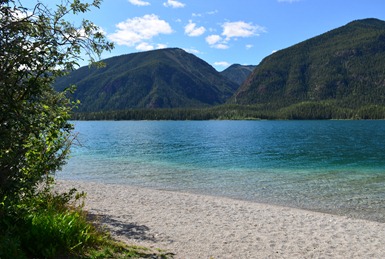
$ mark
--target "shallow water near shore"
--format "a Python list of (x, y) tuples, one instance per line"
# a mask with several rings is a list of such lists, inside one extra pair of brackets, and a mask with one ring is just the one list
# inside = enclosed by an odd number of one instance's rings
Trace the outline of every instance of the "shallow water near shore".
[(57, 174), (57, 178), (67, 180), (76, 180), (124, 184), (145, 187), (207, 194), (294, 207), (343, 215), (352, 217), (385, 222), (385, 121), (74, 121), (80, 145), (74, 145), (67, 165)]

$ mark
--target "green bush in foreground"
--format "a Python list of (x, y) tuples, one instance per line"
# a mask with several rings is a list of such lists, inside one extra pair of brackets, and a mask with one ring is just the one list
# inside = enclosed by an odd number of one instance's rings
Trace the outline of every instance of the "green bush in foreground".
[(86, 247), (83, 247), (96, 241), (91, 232), (91, 225), (87, 223), (84, 217), (77, 211), (58, 212), (53, 210), (50, 210), (28, 215), (25, 222), (28, 229), (28, 232), (23, 235), (22, 238), (24, 244), (28, 244), (28, 250), (34, 255), (38, 255), (40, 254), (45, 257), (54, 257), (62, 253), (75, 253)]
[(24, 203), (9, 203), (7, 207), (4, 211), (0, 223), (0, 227), (3, 231), (0, 235), (0, 258), (55, 258), (61, 255), (76, 255), (83, 249), (98, 243), (98, 238), (102, 236), (97, 233), (94, 227), (86, 221), (85, 215), (80, 208), (71, 208), (67, 205), (70, 198), (75, 193), (72, 191), (65, 194), (53, 194), (44, 191), (40, 193), (35, 197), (24, 200)]
[(168, 258), (159, 252), (155, 253), (145, 248), (133, 246), (129, 246), (114, 241), (107, 232), (99, 229), (92, 224), (87, 219), (87, 215), (82, 209), (82, 205), (74, 206), (84, 195), (71, 190), (70, 192), (62, 194), (52, 194), (52, 192), (43, 192), (31, 199), (26, 204), (18, 204), (8, 207), (7, 212), (0, 220), (0, 258), (115, 258)]
[(86, 221), (86, 216), (80, 208), (70, 208), (67, 203), (75, 196), (74, 192), (63, 194), (52, 194), (50, 187), (53, 181), (53, 175), (66, 161), (73, 138), (72, 127), (68, 122), (72, 107), (77, 106), (68, 97), (69, 90), (59, 93), (51, 87), (56, 78), (75, 68), (85, 53), (91, 60), (99, 57), (102, 51), (109, 50), (113, 47), (105, 38), (96, 25), (86, 19), (77, 24), (66, 20), (69, 14), (80, 15), (101, 4), (101, 0), (87, 1), (79, 1), (63, 0), (56, 4), (49, 6), (39, 1), (34, 2), (19, 0), (2, 0), (0, 4), (0, 163), (0, 258), (26, 258), (89, 257), (88, 253), (93, 250), (106, 250), (115, 251), (115, 245), (104, 233), (99, 231)]

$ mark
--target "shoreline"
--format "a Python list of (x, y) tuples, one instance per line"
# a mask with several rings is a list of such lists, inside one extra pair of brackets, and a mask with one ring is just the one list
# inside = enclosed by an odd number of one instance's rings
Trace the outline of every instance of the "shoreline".
[(350, 257), (359, 258), (381, 258), (385, 252), (383, 244), (385, 237), (385, 223), (376, 222), (323, 213), (229, 198), (163, 190), (156, 190), (124, 185), (62, 180), (58, 180), (55, 189), (59, 191), (67, 191), (73, 187), (80, 191), (86, 192), (85, 208), (91, 215), (95, 215), (101, 223), (107, 227), (115, 238), (130, 244), (162, 249), (176, 254), (175, 258), (314, 258), (346, 258)]

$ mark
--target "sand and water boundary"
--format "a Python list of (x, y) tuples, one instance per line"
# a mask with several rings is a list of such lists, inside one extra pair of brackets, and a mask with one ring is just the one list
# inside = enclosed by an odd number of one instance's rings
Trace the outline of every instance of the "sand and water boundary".
[(87, 193), (85, 209), (90, 213), (95, 216), (110, 230), (114, 237), (127, 243), (162, 249), (175, 254), (175, 258), (333, 258), (382, 258), (385, 254), (385, 223), (374, 222), (297, 209), (219, 197), (179, 192), (141, 188), (133, 186), (72, 181), (58, 181), (57, 190), (67, 190), (74, 188)]

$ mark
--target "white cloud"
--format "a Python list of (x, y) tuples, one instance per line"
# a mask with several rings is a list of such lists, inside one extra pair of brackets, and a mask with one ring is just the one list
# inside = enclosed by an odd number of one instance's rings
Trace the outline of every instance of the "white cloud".
[(220, 11), (216, 10), (212, 10), (214, 11), (209, 11), (203, 14), (201, 13), (192, 13), (192, 17), (202, 17), (206, 15), (214, 15), (218, 13)]
[(189, 19), (189, 23), (185, 26), (185, 34), (186, 34), (191, 37), (192, 37), (200, 36), (205, 33), (206, 29), (202, 26), (201, 27), (197, 27), (195, 26), (197, 25), (190, 20)]
[(196, 54), (201, 54), (202, 52), (193, 48), (186, 49), (186, 47), (184, 50), (189, 53)]
[(227, 44), (227, 43), (221, 36), (217, 35), (213, 34), (215, 35), (210, 35), (206, 37), (206, 41), (210, 46), (210, 47), (218, 49), (227, 49), (230, 47)]
[(165, 44), (157, 44), (156, 50), (157, 49), (164, 49), (169, 47)]
[(181, 8), (185, 7), (185, 4), (175, 0), (168, 0), (168, 1), (163, 3), (164, 6), (167, 7), (177, 8)]
[(224, 43), (219, 43), (221, 44), (217, 44), (210, 46), (217, 49), (227, 49), (230, 47), (228, 45)]
[[(261, 26), (257, 25), (253, 25), (252, 23), (248, 23), (241, 21), (236, 22), (227, 22), (222, 25), (223, 31), (221, 35), (215, 34), (210, 35), (206, 37), (206, 41), (212, 48), (223, 49), (229, 49), (229, 43), (232, 39), (236, 40), (240, 37), (246, 37), (259, 36), (261, 32), (266, 32), (265, 28)], [(249, 44), (244, 46), (248, 49), (253, 48), (253, 45)]]
[[(131, 47), (137, 44), (139, 44), (138, 46), (144, 42), (145, 42), (160, 34), (171, 34), (173, 31), (170, 25), (166, 21), (162, 20), (156, 15), (152, 14), (149, 14), (142, 17), (137, 17), (121, 22), (116, 25), (117, 29), (115, 33), (109, 35), (108, 38), (119, 45), (125, 45)], [(142, 44), (142, 48), (146, 47)]]
[(213, 15), (218, 13), (220, 11), (217, 10), (213, 10), (215, 11), (210, 11), (206, 13), (209, 15)]
[(156, 49), (162, 49), (167, 48), (167, 45), (165, 44), (157, 44), (156, 47), (153, 45), (146, 42), (143, 42), (139, 44), (135, 47), (136, 50), (143, 51), (148, 51)]
[(259, 36), (261, 32), (266, 32), (265, 28), (261, 26), (257, 25), (253, 25), (252, 23), (247, 23), (242, 21), (238, 21), (236, 22), (227, 22), (222, 25), (223, 29), (222, 36), (226, 36), (226, 40), (230, 40), (231, 38), (238, 37), (244, 37)]
[(225, 61), (221, 61), (217, 62), (214, 62), (214, 65), (217, 66), (227, 67), (231, 65), (231, 64)]
[(127, 0), (132, 4), (138, 6), (149, 6), (150, 4), (151, 3), (141, 0)]
[(250, 49), (254, 47), (252, 44), (248, 44), (244, 47), (246, 47), (246, 49)]
[(222, 37), (218, 35), (210, 35), (206, 37), (206, 41), (209, 45), (213, 45), (216, 44), (222, 40)]
[(155, 47), (150, 44), (146, 42), (143, 42), (139, 44), (135, 47), (136, 50), (143, 51), (147, 51), (155, 49), (153, 48)]

